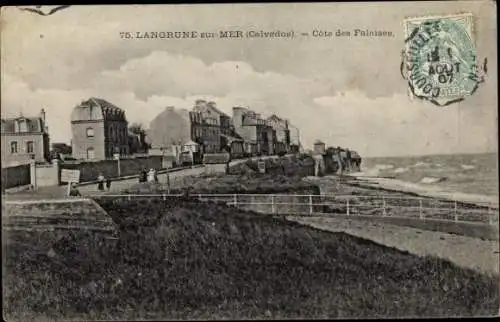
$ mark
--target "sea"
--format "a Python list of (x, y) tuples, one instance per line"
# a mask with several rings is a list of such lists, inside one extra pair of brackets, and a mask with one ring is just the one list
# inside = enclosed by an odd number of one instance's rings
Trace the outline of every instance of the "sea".
[(483, 153), (481, 154), (464, 154), (434, 155), (403, 157), (388, 157), (364, 158), (361, 166), (363, 175), (368, 177), (387, 178), (405, 182), (411, 183), (420, 187), (429, 189), (488, 196), (498, 196), (499, 192), (498, 158), (496, 153)]

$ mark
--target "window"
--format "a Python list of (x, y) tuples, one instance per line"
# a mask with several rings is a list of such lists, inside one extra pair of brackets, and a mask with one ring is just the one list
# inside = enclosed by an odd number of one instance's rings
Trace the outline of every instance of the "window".
[(28, 132), (27, 125), (27, 124), (26, 120), (22, 120), (21, 122), (20, 120), (20, 132)]
[(90, 127), (86, 129), (86, 136), (89, 137), (94, 137), (94, 129)]
[(88, 148), (87, 151), (87, 159), (95, 159), (95, 153), (94, 148), (90, 147), (92, 148)]
[(14, 141), (10, 143), (11, 154), (12, 153), (18, 153), (18, 145), (17, 141)]
[(34, 153), (34, 143), (33, 141), (29, 141), (27, 142), (26, 143), (26, 152), (29, 153)]

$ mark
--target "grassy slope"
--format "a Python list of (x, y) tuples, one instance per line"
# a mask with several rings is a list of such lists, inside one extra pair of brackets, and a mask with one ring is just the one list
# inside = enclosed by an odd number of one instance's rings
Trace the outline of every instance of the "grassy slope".
[[(6, 267), (8, 271), (6, 301), (7, 317), (20, 316), (20, 312), (26, 312), (21, 320), (27, 320), (30, 315), (44, 314), (56, 317), (80, 315), (92, 319), (174, 318), (361, 317), (469, 315), (496, 314), (498, 309), (498, 279), (460, 268), (438, 258), (422, 258), (341, 233), (328, 233), (281, 219), (262, 216), (211, 203), (205, 205), (195, 201), (172, 199), (166, 201), (99, 201), (122, 229), (119, 250), (103, 259), (74, 256), (69, 253), (59, 259), (37, 258), (28, 251), (10, 252)], [(11, 248), (22, 247), (11, 244)]]

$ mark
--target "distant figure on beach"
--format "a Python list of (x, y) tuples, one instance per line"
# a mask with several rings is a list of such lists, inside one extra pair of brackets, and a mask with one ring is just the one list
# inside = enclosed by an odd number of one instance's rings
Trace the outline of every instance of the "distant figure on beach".
[(146, 182), (147, 180), (147, 170), (144, 168), (141, 172), (139, 178), (139, 182)]
[(157, 183), (159, 182), (158, 177), (158, 172), (155, 168), (154, 171), (154, 182)]
[(99, 173), (97, 180), (98, 180), (98, 190), (100, 191), (104, 191), (104, 185), (105, 177), (101, 174), (103, 173)]
[(106, 187), (107, 191), (110, 191), (111, 186), (111, 182), (112, 182), (110, 177), (108, 177), (106, 181)]
[(77, 189), (75, 184), (73, 184), (75, 183), (71, 184), (69, 196), (81, 196), (81, 195), (78, 189)]

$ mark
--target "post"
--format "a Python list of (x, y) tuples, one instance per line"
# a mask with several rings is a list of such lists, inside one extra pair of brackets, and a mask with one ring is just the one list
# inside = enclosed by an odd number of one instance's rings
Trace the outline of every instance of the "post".
[(162, 194), (163, 200), (166, 201), (166, 195), (164, 194)]
[(198, 194), (198, 198), (201, 202), (202, 195), (200, 194)]
[(347, 199), (346, 206), (346, 215), (349, 216), (350, 214), (349, 199)]
[(170, 176), (168, 172), (167, 174), (167, 191), (169, 195), (170, 193)]
[(131, 196), (129, 194), (128, 196), (128, 200), (130, 201), (131, 200)]
[(233, 203), (236, 208), (237, 202), (237, 194), (234, 194), (233, 197)]
[(36, 190), (37, 186), (36, 177), (36, 161), (33, 159), (31, 159), (30, 162), (30, 183), (32, 187), (33, 190)]
[(490, 225), (493, 225), (493, 214), (491, 206), (488, 206), (488, 221)]
[(313, 206), (312, 195), (309, 195), (309, 214), (312, 214), (313, 212)]
[(275, 214), (275, 196), (273, 195), (271, 195), (271, 199), (272, 213)]
[(118, 157), (117, 160), (118, 176), (119, 177), (121, 177), (121, 172), (120, 161), (120, 157)]
[(385, 217), (387, 215), (386, 210), (386, 201), (384, 196), (382, 196), (383, 206), (383, 214), (381, 214)]
[(422, 199), (419, 199), (419, 217), (420, 219), (424, 219), (423, 214)]
[(71, 183), (70, 180), (67, 184), (67, 196), (70, 196), (71, 187)]
[(455, 222), (458, 221), (457, 205), (457, 201), (454, 201), (454, 220)]

